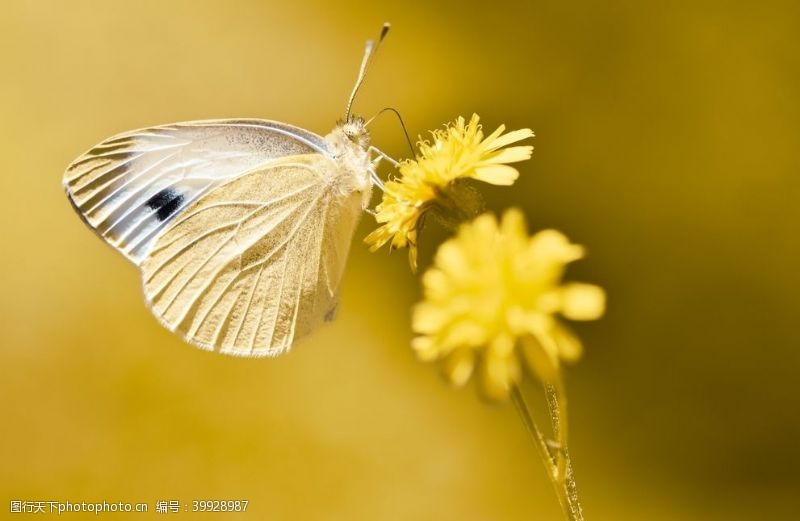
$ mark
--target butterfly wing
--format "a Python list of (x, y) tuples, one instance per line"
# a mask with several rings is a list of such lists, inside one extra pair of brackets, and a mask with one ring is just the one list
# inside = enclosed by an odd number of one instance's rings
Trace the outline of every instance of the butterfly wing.
[(217, 186), (241, 174), (278, 158), (291, 155), (317, 153), (329, 155), (325, 141), (315, 134), (286, 124), (258, 119), (197, 121), (149, 128), (116, 135), (97, 145), (74, 161), (64, 173), (64, 186), (72, 204), (88, 225), (105, 240), (136, 264), (140, 264), (156, 238), (180, 213)]
[(336, 162), (321, 154), (308, 154), (283, 158), (228, 181), (188, 206), (156, 240), (141, 266), (146, 297), (153, 312), (167, 328), (180, 334), (189, 342), (205, 349), (246, 356), (276, 355), (289, 349), (293, 341), (308, 333), (334, 310), (337, 290), (356, 225), (361, 212), (361, 195), (357, 192), (345, 194), (336, 185)]

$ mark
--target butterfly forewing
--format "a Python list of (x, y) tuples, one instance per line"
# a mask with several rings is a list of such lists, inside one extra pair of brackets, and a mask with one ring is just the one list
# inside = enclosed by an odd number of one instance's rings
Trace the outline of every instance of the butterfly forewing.
[(217, 186), (248, 171), (285, 156), (314, 153), (327, 154), (327, 146), (322, 138), (310, 132), (285, 124), (263, 120), (212, 120), (173, 124), (124, 133), (105, 140), (74, 161), (64, 174), (64, 185), (72, 203), (88, 225), (109, 243), (138, 265), (145, 257), (156, 237), (185, 210)]
[(145, 295), (153, 311), (166, 327), (183, 335), (186, 340), (206, 349), (247, 356), (278, 355), (320, 323), (335, 307), (337, 290), (361, 207), (359, 193), (343, 195), (335, 183), (337, 165), (323, 154), (307, 154), (283, 158), (230, 180), (188, 205), (156, 239), (150, 251), (141, 264)]

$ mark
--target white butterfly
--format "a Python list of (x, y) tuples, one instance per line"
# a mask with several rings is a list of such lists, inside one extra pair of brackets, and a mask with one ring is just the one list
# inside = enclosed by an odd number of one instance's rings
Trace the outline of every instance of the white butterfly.
[[(141, 269), (146, 302), (162, 324), (199, 348), (244, 356), (275, 356), (288, 350), (292, 344), (334, 314), (339, 286), (354, 231), (361, 214), (369, 202), (373, 183), (380, 184), (374, 169), (384, 154), (370, 145), (365, 120), (351, 115), (351, 105), (374, 54), (370, 41), (342, 121), (325, 137), (284, 123), (255, 119), (198, 121), (161, 126), (123, 133), (105, 140), (75, 160), (64, 173), (64, 189), (77, 212), (94, 231)], [(377, 42), (382, 41), (389, 29), (386, 23)]]

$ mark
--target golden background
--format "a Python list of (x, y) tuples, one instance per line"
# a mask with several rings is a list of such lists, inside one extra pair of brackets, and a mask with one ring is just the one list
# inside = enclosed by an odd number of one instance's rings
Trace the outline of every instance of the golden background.
[[(799, 87), (798, 2), (583, 2), (557, 3), (163, 1), (117, 2), (4, 1), (0, 21), (0, 132), (2, 192), (0, 439), (0, 511), (8, 513), (9, 500), (132, 501), (215, 499), (249, 499), (247, 515), (205, 514), (216, 519), (433, 520), (556, 520), (560, 516), (554, 493), (511, 405), (482, 403), (473, 390), (453, 391), (410, 351), (409, 308), (419, 297), (418, 281), (409, 272), (404, 254), (369, 254), (360, 240), (374, 225), (365, 218), (354, 243), (338, 319), (280, 360), (233, 359), (194, 350), (160, 327), (142, 303), (138, 271), (81, 224), (61, 190), (61, 174), (69, 162), (91, 145), (119, 131), (175, 121), (228, 117), (261, 117), (286, 121), (325, 134), (341, 116), (366, 40), (388, 19), (394, 24), (355, 108), (367, 117), (388, 104), (401, 110), (414, 136), (476, 111), (487, 126), (533, 127), (536, 149), (515, 188), (486, 188), (489, 208), (523, 207), (532, 229), (555, 226), (589, 248), (589, 256), (569, 270), (569, 278), (603, 284), (610, 296), (606, 319), (577, 326), (587, 346), (584, 360), (568, 371), (572, 451), (587, 520), (705, 520), (788, 519), (797, 508), (800, 425), (798, 410), (800, 275)], [(407, 154), (397, 124), (387, 115), (373, 126), (375, 143), (394, 155)], [(432, 229), (422, 246), (423, 267), (442, 232)]]

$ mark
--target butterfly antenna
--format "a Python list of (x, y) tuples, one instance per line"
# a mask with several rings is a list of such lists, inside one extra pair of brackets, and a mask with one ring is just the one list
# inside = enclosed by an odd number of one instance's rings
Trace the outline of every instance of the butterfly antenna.
[(365, 123), (365, 126), (369, 126), (376, 118), (385, 112), (391, 112), (395, 114), (401, 126), (412, 156), (416, 155), (415, 154), (414, 147), (406, 126), (402, 117), (399, 111), (392, 107), (385, 107), (372, 117)]
[(345, 121), (349, 120), (353, 102), (365, 78), (368, 68), (372, 61), (372, 58), (376, 53), (381, 43), (389, 32), (390, 25), (388, 22), (383, 24), (378, 40), (375, 42), (368, 40), (357, 78), (346, 107), (345, 116)]

